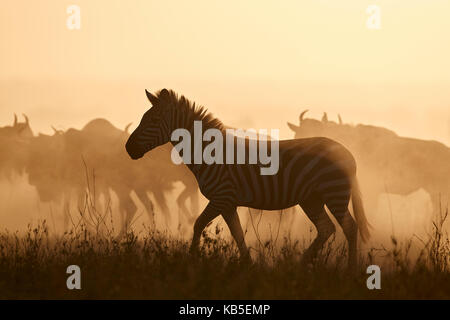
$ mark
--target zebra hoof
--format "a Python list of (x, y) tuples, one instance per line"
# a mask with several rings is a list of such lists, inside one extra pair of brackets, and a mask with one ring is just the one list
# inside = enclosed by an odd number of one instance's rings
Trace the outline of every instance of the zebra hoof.
[(194, 246), (191, 246), (189, 250), (189, 254), (194, 257), (198, 257), (200, 255), (200, 251), (198, 247)]
[(246, 255), (241, 255), (239, 258), (239, 262), (240, 264), (245, 266), (250, 265), (252, 265), (253, 262), (251, 257), (250, 254), (244, 254)]

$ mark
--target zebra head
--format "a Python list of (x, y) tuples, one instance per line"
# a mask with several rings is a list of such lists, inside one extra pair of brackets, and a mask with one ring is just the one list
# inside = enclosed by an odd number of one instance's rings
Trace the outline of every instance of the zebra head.
[(145, 112), (138, 127), (132, 132), (126, 144), (126, 149), (131, 158), (135, 160), (141, 158), (144, 154), (153, 149), (170, 141), (170, 111), (169, 94), (168, 90), (164, 89), (154, 95), (146, 90), (146, 95), (153, 106), (146, 112)]

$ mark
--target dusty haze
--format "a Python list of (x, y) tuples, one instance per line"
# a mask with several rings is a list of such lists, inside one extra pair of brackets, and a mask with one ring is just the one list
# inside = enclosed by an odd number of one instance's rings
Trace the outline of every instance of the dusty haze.
[[(0, 126), (11, 125), (14, 113), (28, 115), (35, 134), (39, 132), (50, 133), (52, 125), (59, 129), (80, 128), (93, 118), (104, 117), (121, 129), (131, 121), (133, 130), (148, 105), (143, 89), (155, 91), (164, 87), (172, 89), (206, 107), (225, 123), (234, 127), (279, 128), (281, 139), (295, 136), (286, 125), (287, 120), (296, 123), (302, 109), (310, 109), (309, 117), (320, 118), (325, 110), (331, 120), (337, 120), (338, 112), (346, 123), (363, 123), (386, 127), (400, 135), (438, 141), (450, 146), (450, 19), (450, 3), (445, 0), (424, 1), (408, 0), (376, 0), (381, 9), (381, 30), (366, 29), (366, 8), (375, 1), (358, 0), (342, 1), (292, 1), (276, 2), (248, 1), (111, 1), (3, 0), (0, 5)], [(2, 183), (4, 201), (0, 218), (1, 224), (14, 229), (24, 225), (32, 217), (36, 217), (34, 209), (38, 201), (30, 186), (20, 179), (14, 190), (7, 183)], [(431, 212), (427, 206), (428, 196), (420, 191), (409, 198), (396, 196), (379, 199), (384, 217), (380, 220), (390, 232), (392, 226), (388, 210), (407, 212)], [(66, 7), (75, 3), (81, 7), (81, 30), (71, 30), (66, 28)], [(400, 225), (407, 214), (397, 214), (395, 223)], [(28, 201), (19, 201), (23, 195)]]

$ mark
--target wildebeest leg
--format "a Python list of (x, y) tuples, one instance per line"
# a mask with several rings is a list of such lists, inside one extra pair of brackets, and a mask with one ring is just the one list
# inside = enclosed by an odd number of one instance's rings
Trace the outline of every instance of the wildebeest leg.
[(219, 203), (219, 205), (211, 201), (210, 201), (199, 217), (196, 220), (194, 224), (194, 230), (193, 237), (190, 249), (191, 253), (195, 252), (198, 248), (202, 231), (203, 231), (207, 224), (211, 222), (215, 218), (218, 216), (223, 208)]
[(446, 208), (445, 201), (445, 200), (441, 193), (432, 191), (431, 192), (427, 190), (429, 192), (431, 200), (432, 208), (433, 219), (437, 218), (435, 217), (440, 217), (440, 215), (442, 211), (442, 209)]
[(63, 214), (64, 232), (69, 231), (71, 223), (70, 208), (71, 193), (70, 192), (66, 190), (67, 191), (63, 191), (62, 198)]
[(129, 194), (119, 193), (117, 193), (119, 200), (119, 209), (121, 214), (122, 220), (121, 230), (120, 231), (118, 236), (116, 237), (119, 239), (126, 233), (135, 214), (137, 208), (135, 204), (131, 198)]
[(241, 258), (246, 259), (250, 257), (248, 249), (245, 242), (244, 234), (242, 228), (236, 208), (223, 212), (222, 215), (229, 228), (231, 233), (233, 237), (236, 242), (239, 249)]
[(295, 220), (297, 216), (296, 207), (291, 207), (286, 209), (286, 212), (282, 211), (284, 212), (281, 213), (287, 215), (287, 221), (288, 231), (289, 235), (292, 231), (292, 227), (293, 229), (296, 220)]
[(64, 231), (69, 231), (70, 227), (70, 200), (66, 198), (64, 198), (63, 201), (63, 215)]
[(194, 213), (190, 212), (186, 205), (186, 201), (189, 196), (190, 193), (188, 187), (184, 187), (186, 188), (181, 192), (176, 201), (179, 207), (179, 227), (184, 224), (182, 223), (188, 224), (192, 222)]
[(185, 202), (188, 196), (188, 191), (186, 187), (184, 189), (177, 198), (176, 201), (179, 207), (184, 211), (188, 211), (187, 207), (186, 206)]
[(153, 190), (153, 194), (157, 203), (161, 209), (162, 212), (164, 216), (166, 228), (170, 229), (171, 222), (171, 218), (170, 211), (167, 205), (167, 201), (163, 191), (161, 189), (155, 188), (157, 190)]
[(195, 188), (192, 190), (191, 188), (190, 192), (191, 210), (190, 224), (191, 223), (192, 223), (195, 216), (199, 211), (199, 190), (196, 186), (192, 187)]
[(302, 260), (302, 264), (307, 264), (313, 260), (317, 255), (318, 251), (322, 248), (324, 244), (335, 231), (335, 227), (325, 210), (324, 205), (322, 201), (315, 197), (310, 197), (312, 198), (302, 203), (301, 204), (302, 209), (315, 226), (317, 230), (317, 236), (308, 249), (304, 252)]
[(152, 202), (148, 196), (146, 191), (144, 190), (138, 189), (140, 190), (135, 190), (136, 194), (139, 199), (143, 204), (148, 214), (152, 228), (156, 227), (155, 226), (155, 219), (154, 206)]

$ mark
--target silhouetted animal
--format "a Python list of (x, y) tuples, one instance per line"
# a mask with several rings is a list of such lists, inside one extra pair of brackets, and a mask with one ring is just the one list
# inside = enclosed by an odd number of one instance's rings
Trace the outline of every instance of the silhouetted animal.
[(360, 181), (368, 200), (366, 208), (376, 209), (378, 198), (381, 193), (389, 193), (403, 195), (407, 195), (421, 188), (425, 190), (430, 194), (434, 211), (438, 211), (440, 207), (440, 198), (450, 195), (450, 148), (439, 142), (400, 137), (392, 131), (381, 127), (360, 124), (355, 126), (343, 123), (339, 115), (339, 123), (329, 121), (325, 113), (321, 121), (304, 117), (306, 110), (300, 114), (299, 126), (288, 122), (289, 128), (295, 132), (295, 138), (317, 137), (321, 136), (331, 138), (345, 145), (354, 155), (359, 165)]
[[(151, 168), (152, 174), (160, 176), (159, 178), (172, 183), (181, 182), (183, 186), (183, 188), (176, 201), (180, 211), (178, 215), (179, 221), (179, 227), (193, 224), (195, 217), (195, 213), (198, 212), (199, 206), (199, 190), (197, 182), (193, 174), (184, 166), (174, 164), (171, 158), (171, 154), (173, 147), (170, 145), (165, 145), (160, 148), (155, 149), (150, 152), (148, 157), (144, 158), (143, 161), (148, 162), (148, 168)], [(190, 203), (190, 209), (188, 208), (187, 203), (188, 199)]]
[[(65, 146), (63, 133), (55, 131), (54, 135), (39, 134), (30, 140), (28, 147), (28, 159), (26, 167), (29, 184), (35, 187), (39, 197), (42, 202), (48, 202), (63, 205), (64, 228), (67, 230), (70, 220), (70, 201), (72, 197), (76, 197), (80, 206), (83, 199), (86, 186), (82, 179), (85, 175), (80, 170), (74, 179), (72, 178), (73, 174), (71, 165), (73, 161), (65, 152)], [(100, 189), (97, 194), (101, 194)]]
[(14, 122), (12, 126), (7, 126), (0, 128), (0, 148), (2, 151), (0, 154), (0, 177), (10, 180), (14, 174), (21, 175), (25, 167), (27, 156), (27, 145), (30, 138), (34, 136), (29, 123), (28, 117), (24, 114), (25, 122), (18, 122), (17, 116), (14, 114)]
[[(194, 209), (198, 207), (198, 189), (196, 181), (191, 172), (184, 167), (173, 164), (170, 157), (171, 148), (162, 148), (153, 152), (152, 157), (147, 158), (132, 166), (129, 165), (130, 160), (124, 151), (123, 146), (130, 135), (113, 127), (110, 123), (103, 119), (95, 119), (88, 124), (82, 129), (85, 133), (83, 146), (91, 146), (90, 154), (97, 156), (92, 162), (100, 164), (101, 174), (107, 177), (108, 185), (118, 193), (127, 193), (123, 188), (133, 190), (149, 212), (151, 221), (154, 221), (153, 206), (145, 192), (152, 193), (165, 218), (166, 226), (169, 227), (171, 220), (164, 193), (172, 191), (174, 182), (179, 181), (185, 186), (178, 198), (177, 202), (181, 210), (179, 214), (179, 224), (192, 224), (191, 214), (186, 205), (186, 200), (190, 199), (191, 205)], [(136, 211), (128, 208), (124, 223), (128, 226)], [(105, 149), (105, 144), (113, 147)], [(103, 154), (98, 152), (103, 149)]]
[(23, 115), (25, 119), (25, 122), (18, 122), (18, 120), (17, 115), (14, 115), (14, 121), (12, 126), (6, 126), (2, 128), (0, 128), (0, 136), (5, 137), (16, 137), (25, 139), (33, 137), (33, 133), (29, 124), (29, 120), (27, 116), (24, 114)]
[(85, 197), (87, 187), (90, 195), (96, 203), (102, 194), (108, 202), (109, 198), (109, 189), (115, 192), (118, 198), (122, 221), (119, 237), (123, 235), (132, 220), (137, 208), (131, 197), (131, 192), (134, 190), (138, 198), (144, 205), (153, 225), (154, 223), (154, 207), (146, 192), (153, 190), (157, 201), (165, 213), (167, 213), (164, 192), (172, 188), (150, 175), (152, 184), (147, 184), (143, 189), (140, 177), (136, 177), (123, 163), (129, 161), (121, 147), (128, 137), (127, 133), (112, 126), (107, 120), (97, 119), (88, 123), (82, 130), (70, 129), (65, 132), (57, 132), (51, 136), (41, 134), (32, 141), (30, 149), (30, 160), (27, 168), (30, 184), (36, 186), (40, 197), (44, 201), (64, 201), (66, 207), (74, 196), (78, 198), (79, 204)]
[[(327, 138), (309, 138), (307, 139), (285, 140), (279, 141), (279, 170), (273, 175), (261, 175), (260, 169), (266, 166), (260, 162), (250, 164), (248, 158), (251, 140), (245, 139), (246, 160), (244, 164), (236, 164), (238, 155), (233, 151), (234, 164), (225, 164), (217, 163), (207, 164), (203, 161), (199, 164), (192, 161), (186, 164), (196, 177), (201, 192), (210, 201), (195, 223), (191, 251), (197, 250), (202, 231), (208, 223), (221, 214), (229, 227), (243, 257), (250, 257), (245, 243), (243, 231), (236, 211), (237, 205), (259, 209), (276, 210), (284, 209), (299, 204), (317, 228), (318, 235), (304, 255), (304, 262), (310, 261), (328, 238), (335, 231), (335, 227), (325, 211), (324, 206), (328, 207), (342, 227), (349, 243), (349, 265), (356, 266), (356, 249), (358, 228), (363, 239), (367, 238), (369, 234), (356, 178), (356, 163), (351, 153), (340, 144)], [(163, 89), (155, 95), (147, 92), (147, 96), (153, 106), (143, 116), (139, 125), (131, 135), (126, 144), (126, 149), (132, 159), (139, 159), (147, 152), (170, 141), (172, 133), (175, 129), (184, 128), (194, 138), (194, 121), (201, 121), (205, 133), (209, 129), (217, 129), (224, 142), (226, 135), (223, 124), (217, 119), (213, 117), (202, 107), (197, 107), (183, 96), (179, 98), (174, 92)], [(208, 145), (203, 141), (199, 149), (191, 140), (191, 160), (196, 157), (196, 152), (203, 152)], [(222, 153), (226, 160), (227, 148), (223, 142), (215, 152)], [(356, 223), (347, 209), (351, 196)], [(241, 138), (233, 137), (233, 148)], [(278, 152), (268, 144), (269, 152)]]
[[(198, 200), (197, 187), (188, 185), (192, 181), (196, 183), (194, 178), (189, 179), (190, 171), (186, 169), (180, 171), (178, 166), (171, 164), (169, 150), (159, 150), (154, 158), (147, 159), (139, 164), (132, 167), (127, 164), (131, 161), (122, 147), (129, 135), (126, 131), (120, 130), (104, 119), (96, 119), (89, 122), (82, 130), (70, 129), (65, 132), (55, 130), (55, 134), (51, 136), (41, 134), (32, 141), (30, 148), (30, 160), (28, 164), (29, 183), (36, 187), (41, 200), (64, 203), (64, 212), (68, 212), (70, 199), (77, 198), (79, 206), (84, 201), (87, 187), (91, 188), (91, 194), (96, 202), (102, 194), (109, 202), (109, 188), (117, 195), (122, 220), (119, 238), (126, 232), (136, 212), (137, 208), (131, 197), (131, 192), (134, 191), (139, 200), (143, 203), (149, 216), (151, 224), (154, 225), (154, 206), (147, 193), (152, 193), (165, 219), (166, 225), (170, 226), (170, 214), (164, 194), (173, 190), (173, 183), (178, 180), (187, 185), (177, 200), (182, 209), (180, 216), (183, 224), (190, 222), (188, 218), (182, 219), (188, 211), (184, 202), (187, 197), (191, 197), (191, 203), (195, 206)], [(141, 173), (149, 167), (153, 168), (144, 177)], [(66, 226), (69, 218), (65, 215)]]

